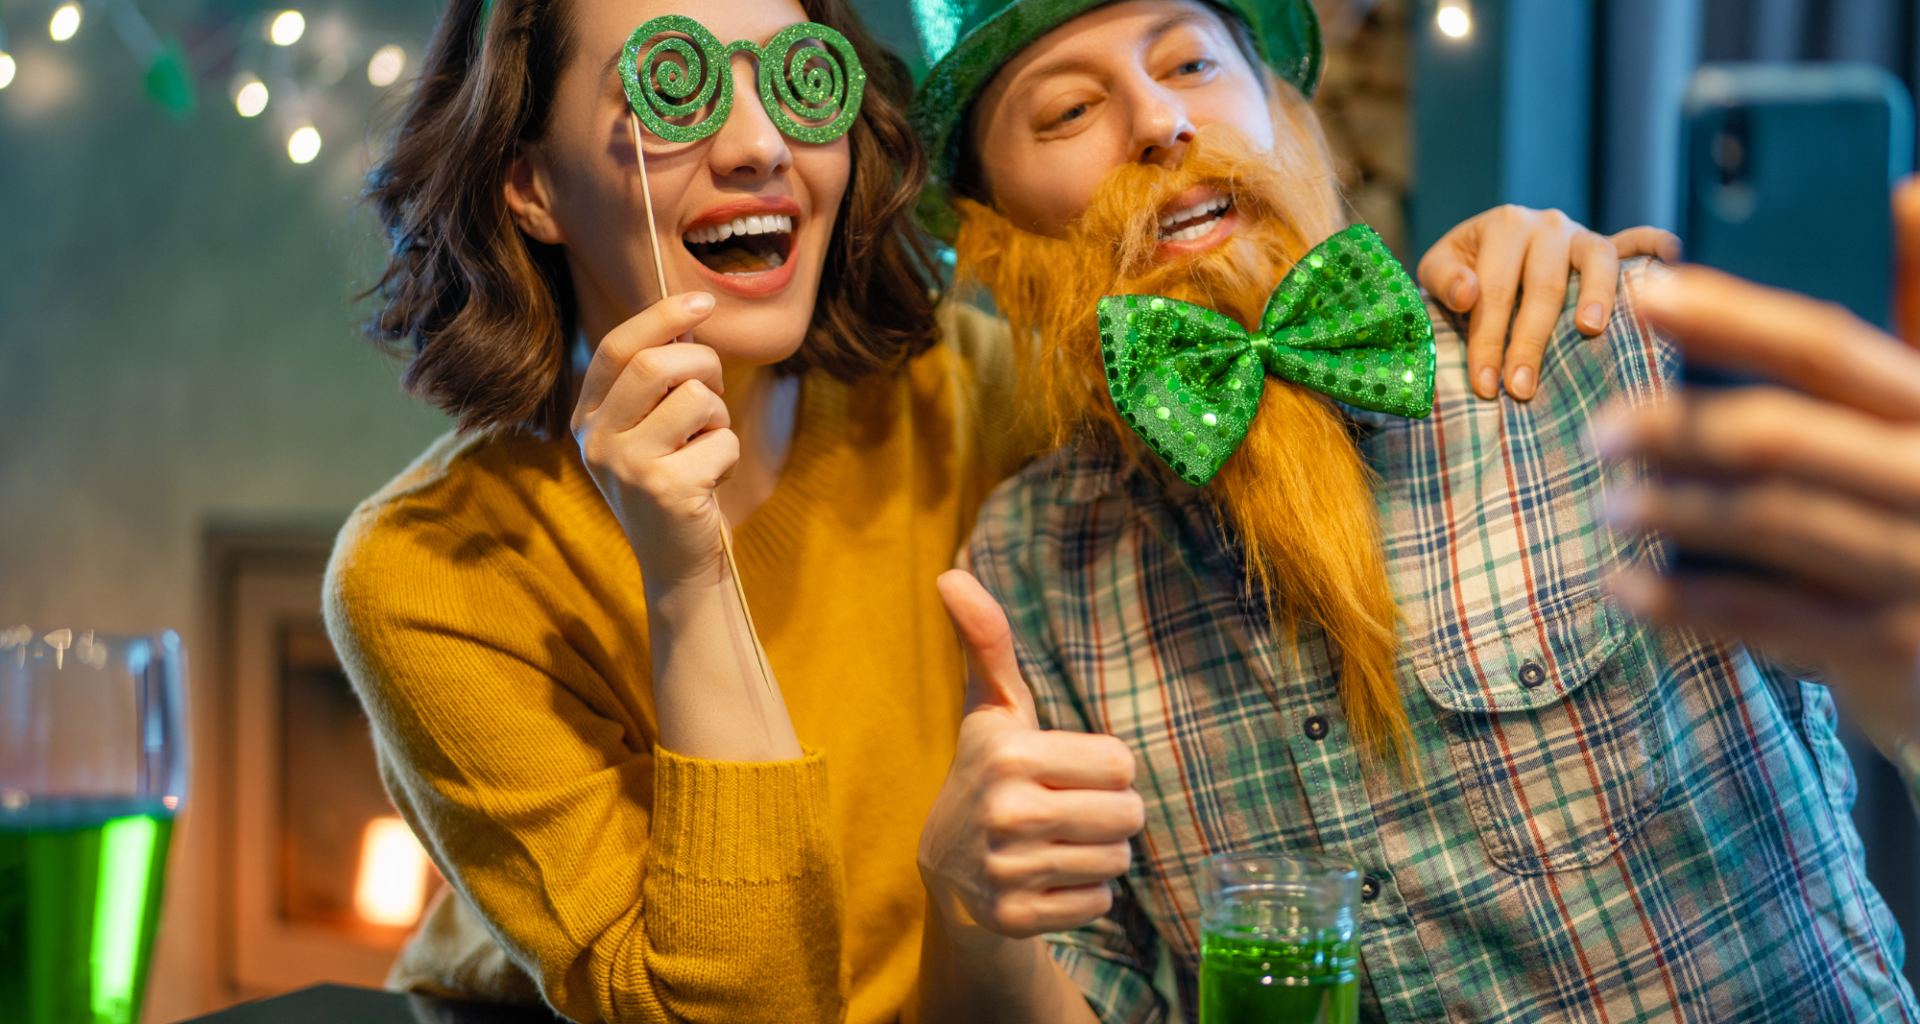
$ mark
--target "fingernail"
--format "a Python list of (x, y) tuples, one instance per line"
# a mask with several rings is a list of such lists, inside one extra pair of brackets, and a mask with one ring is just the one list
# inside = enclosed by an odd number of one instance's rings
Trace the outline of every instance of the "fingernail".
[(1676, 285), (1673, 274), (1669, 272), (1656, 275), (1649, 274), (1639, 291), (1638, 297), (1640, 306), (1656, 312), (1665, 306)]
[(710, 293), (700, 292), (694, 292), (684, 295), (683, 300), (686, 311), (693, 314), (701, 314), (710, 311), (715, 306), (715, 299)]
[(1602, 582), (1605, 591), (1632, 614), (1646, 616), (1654, 612), (1658, 603), (1657, 582), (1643, 573), (1631, 570), (1623, 570), (1610, 575)]
[(1603, 326), (1603, 317), (1601, 304), (1597, 302), (1590, 302), (1581, 310), (1580, 319), (1588, 326), (1596, 329)]
[(1534, 392), (1534, 374), (1531, 367), (1522, 365), (1512, 373), (1510, 381), (1509, 392), (1519, 399), (1530, 399)]
[(1643, 525), (1646, 513), (1647, 500), (1643, 491), (1636, 488), (1623, 491), (1610, 496), (1605, 507), (1605, 518), (1610, 526), (1625, 531), (1636, 531)]
[(1596, 453), (1603, 459), (1616, 460), (1625, 456), (1629, 449), (1630, 437), (1622, 413), (1605, 411), (1593, 422), (1591, 435)]
[(1464, 280), (1457, 280), (1449, 290), (1447, 301), (1450, 308), (1457, 312), (1461, 311), (1463, 295), (1466, 289), (1466, 284)]
[(1486, 399), (1497, 397), (1499, 380), (1497, 372), (1492, 367), (1482, 368), (1479, 374), (1476, 389), (1479, 396)]

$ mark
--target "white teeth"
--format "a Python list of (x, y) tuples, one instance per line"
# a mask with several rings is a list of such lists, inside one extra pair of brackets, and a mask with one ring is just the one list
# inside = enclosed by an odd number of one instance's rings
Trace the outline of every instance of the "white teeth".
[(1229, 203), (1228, 198), (1222, 197), (1203, 202), (1160, 218), (1158, 226), (1165, 228), (1177, 223), (1199, 217), (1215, 210), (1224, 209)]
[(793, 218), (787, 215), (742, 216), (726, 223), (693, 229), (685, 234), (685, 240), (691, 244), (709, 244), (725, 240), (736, 235), (776, 233), (791, 233), (793, 229)]
[[(1217, 211), (1222, 211), (1232, 204), (1228, 198), (1223, 197), (1204, 202), (1159, 218), (1160, 240), (1164, 242), (1181, 242), (1200, 238), (1212, 231), (1219, 218)], [(1188, 222), (1194, 222), (1176, 231), (1167, 230), (1173, 225)]]

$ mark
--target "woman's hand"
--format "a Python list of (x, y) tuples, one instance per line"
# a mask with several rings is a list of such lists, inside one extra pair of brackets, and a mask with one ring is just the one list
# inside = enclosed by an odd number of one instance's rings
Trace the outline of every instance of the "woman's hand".
[(1659, 474), (1615, 502), (1615, 525), (1663, 534), (1687, 549), (1764, 566), (1774, 578), (1686, 573), (1664, 576), (1633, 569), (1609, 581), (1616, 596), (1638, 614), (1740, 637), (1800, 665), (1822, 669), (1850, 717), (1889, 756), (1900, 739), (1920, 740), (1920, 355), (1836, 306), (1762, 287), (1705, 268), (1687, 267), (1641, 297), (1639, 308), (1700, 364), (1728, 366), (1781, 381), (1802, 393), (1757, 387), (1681, 394), (1654, 408), (1612, 414), (1596, 426), (1601, 453), (1616, 459), (1646, 458)]
[(724, 519), (715, 492), (739, 461), (740, 445), (729, 424), (718, 354), (702, 344), (673, 342), (707, 318), (715, 306), (712, 295), (697, 292), (668, 297), (616, 327), (601, 340), (584, 378), (571, 423), (583, 460), (622, 528), (640, 564), (645, 595), (660, 746), (684, 756), (713, 760), (761, 762), (796, 759), (803, 754), (786, 708), (765, 666), (725, 560)]
[(696, 343), (672, 343), (709, 316), (715, 304), (710, 294), (693, 291), (658, 302), (609, 332), (601, 341), (584, 376), (570, 425), (587, 468), (621, 525), (641, 565), (650, 603), (670, 590), (688, 585), (715, 586), (726, 584), (721, 533), (724, 520), (714, 491), (731, 473), (739, 457), (739, 440), (729, 427), (720, 362), (713, 349)]
[(1454, 312), (1470, 313), (1468, 353), (1469, 380), (1477, 395), (1490, 400), (1498, 395), (1503, 378), (1508, 393), (1518, 400), (1530, 400), (1536, 391), (1541, 358), (1563, 304), (1570, 269), (1582, 273), (1575, 323), (1585, 335), (1598, 335), (1611, 317), (1620, 259), (1650, 255), (1672, 262), (1680, 258), (1680, 245), (1675, 235), (1653, 227), (1634, 227), (1607, 238), (1589, 230), (1557, 210), (1537, 210), (1510, 204), (1484, 212), (1454, 227), (1421, 258), (1417, 271), (1419, 283)]

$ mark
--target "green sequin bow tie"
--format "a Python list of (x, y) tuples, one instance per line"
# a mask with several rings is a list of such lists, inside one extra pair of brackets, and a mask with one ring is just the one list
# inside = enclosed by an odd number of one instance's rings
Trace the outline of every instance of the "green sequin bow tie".
[[(712, 135), (724, 125), (732, 109), (734, 90), (731, 56), (742, 52), (758, 59), (758, 96), (770, 119), (783, 134), (807, 143), (826, 143), (843, 136), (858, 115), (868, 77), (851, 43), (832, 27), (805, 21), (780, 30), (764, 47), (745, 39), (724, 44), (696, 20), (683, 15), (661, 15), (636, 28), (621, 51), (618, 68), (631, 108), (650, 132), (669, 142), (692, 142)], [(698, 118), (691, 123), (677, 125), (672, 119)]]
[(1432, 327), (1413, 281), (1371, 228), (1359, 223), (1323, 241), (1289, 271), (1267, 301), (1258, 331), (1250, 334), (1229, 316), (1172, 298), (1137, 295), (1105, 296), (1097, 308), (1109, 390), (1122, 416), (1163, 461), (1192, 486), (1204, 486), (1244, 440), (1258, 405), (1266, 372), (1360, 408), (1415, 418), (1427, 417), (1432, 408), (1436, 363)]

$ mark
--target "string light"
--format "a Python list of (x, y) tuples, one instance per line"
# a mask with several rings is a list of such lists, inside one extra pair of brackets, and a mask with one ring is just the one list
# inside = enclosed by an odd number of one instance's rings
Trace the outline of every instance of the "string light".
[(405, 52), (400, 46), (390, 44), (380, 48), (373, 56), (368, 64), (367, 75), (369, 82), (376, 87), (386, 88), (397, 81), (405, 68)]
[(49, 23), (49, 34), (54, 41), (65, 41), (71, 39), (79, 29), (82, 19), (82, 9), (78, 3), (69, 2), (56, 9)]
[[(284, 111), (269, 131), (281, 138), (290, 161), (301, 166), (315, 161), (323, 150), (323, 139), (313, 119), (333, 115), (338, 102), (324, 95), (348, 75), (360, 43), (352, 25), (330, 14), (315, 25), (316, 39), (306, 43), (308, 20), (301, 10), (268, 8), (263, 14), (241, 15), (249, 23), (229, 86), (229, 99), (240, 118), (257, 119), (270, 105)], [(112, 7), (114, 26), (145, 69), (142, 85), (148, 97), (179, 119), (192, 112), (193, 71), (177, 40), (160, 38), (132, 4), (121, 0), (98, 0)], [(364, 66), (368, 82), (381, 90), (398, 84), (407, 73), (409, 57), (400, 44), (380, 45)], [(87, 0), (51, 0), (48, 34), (56, 43), (71, 40), (82, 28)], [(316, 59), (310, 78), (296, 79), (286, 75), (285, 54), (268, 58), (260, 46), (289, 48), (302, 43), (314, 48)], [(4, 25), (0, 25), (0, 90), (8, 89), (23, 70), (8, 49)], [(49, 92), (37, 67), (25, 69), (38, 99)], [(270, 66), (280, 77), (271, 91), (261, 77)], [(68, 71), (65, 62), (57, 61), (51, 67), (56, 83)], [(232, 31), (239, 26), (230, 23), (222, 31)]]
[(251, 73), (242, 73), (234, 79), (237, 87), (234, 91), (234, 101), (237, 112), (243, 117), (251, 118), (261, 113), (269, 103), (270, 95), (267, 86)]
[(278, 15), (271, 24), (270, 37), (273, 43), (282, 47), (294, 45), (303, 36), (305, 28), (305, 19), (298, 10), (287, 10)]
[(6, 51), (0, 50), (0, 89), (5, 89), (12, 83), (16, 72), (16, 62)]
[(1436, 13), (1436, 25), (1442, 33), (1451, 38), (1463, 38), (1471, 32), (1472, 24), (1470, 14), (1464, 3), (1457, 0), (1450, 0), (1441, 4)]
[(305, 164), (311, 162), (321, 150), (322, 140), (317, 130), (311, 126), (303, 126), (292, 133), (288, 140), (287, 149), (290, 159), (297, 164)]

